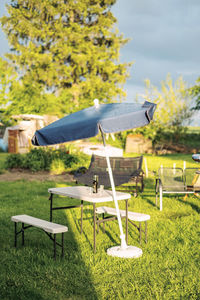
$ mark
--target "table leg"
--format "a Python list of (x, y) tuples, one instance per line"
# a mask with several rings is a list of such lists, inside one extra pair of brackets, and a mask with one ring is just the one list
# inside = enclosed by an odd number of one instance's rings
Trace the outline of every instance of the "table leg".
[(94, 222), (93, 227), (93, 232), (94, 246), (94, 254), (96, 251), (96, 210), (95, 203), (93, 203), (93, 224)]
[(56, 234), (54, 234), (54, 239), (53, 237), (54, 245), (54, 259), (56, 259)]
[(126, 199), (126, 242), (128, 245), (128, 199)]
[(145, 221), (145, 241), (147, 244), (147, 221)]
[(53, 194), (50, 194), (49, 201), (50, 199), (50, 222), (52, 222), (52, 213), (53, 199)]

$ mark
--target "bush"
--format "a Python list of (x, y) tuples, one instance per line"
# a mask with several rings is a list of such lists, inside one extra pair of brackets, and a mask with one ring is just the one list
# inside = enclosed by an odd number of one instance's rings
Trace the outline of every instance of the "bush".
[(8, 155), (5, 164), (7, 169), (17, 168), (28, 169), (33, 172), (42, 171), (51, 171), (55, 174), (59, 174), (65, 171), (72, 171), (76, 169), (80, 166), (88, 166), (90, 160), (89, 156), (77, 150), (70, 154), (65, 149), (61, 149), (55, 150), (48, 148), (33, 148), (29, 153), (25, 154), (12, 154)]
[(60, 159), (54, 159), (51, 164), (50, 169), (51, 174), (59, 175), (60, 174), (64, 173), (66, 169), (65, 167), (65, 163)]
[(21, 168), (22, 166), (22, 160), (23, 162), (22, 155), (20, 154), (11, 154), (7, 156), (5, 163), (5, 167), (6, 169)]
[(25, 155), (23, 160), (22, 167), (26, 169), (29, 169), (34, 172), (42, 170), (49, 170), (52, 159), (51, 156), (50, 151), (46, 150), (42, 148), (36, 149), (37, 148), (33, 149), (30, 152)]

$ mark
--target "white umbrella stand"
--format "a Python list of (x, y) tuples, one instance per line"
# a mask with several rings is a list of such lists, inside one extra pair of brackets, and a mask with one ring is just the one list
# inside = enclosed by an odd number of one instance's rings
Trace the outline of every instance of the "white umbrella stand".
[(139, 248), (134, 246), (129, 246), (127, 245), (125, 240), (125, 236), (123, 232), (122, 224), (119, 209), (118, 202), (116, 196), (116, 192), (115, 187), (112, 170), (110, 163), (110, 161), (106, 146), (104, 134), (101, 127), (99, 127), (101, 132), (103, 142), (105, 151), (105, 155), (107, 163), (109, 176), (112, 190), (113, 194), (113, 199), (115, 204), (120, 232), (121, 244), (120, 246), (115, 246), (108, 249), (107, 250), (107, 254), (111, 256), (123, 258), (137, 258), (141, 256), (142, 256), (142, 249)]

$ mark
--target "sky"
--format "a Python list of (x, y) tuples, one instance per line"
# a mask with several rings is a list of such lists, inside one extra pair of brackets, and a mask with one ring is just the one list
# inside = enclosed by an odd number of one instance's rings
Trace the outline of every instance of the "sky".
[(127, 91), (128, 99), (133, 99), (136, 94), (143, 94), (144, 90), (144, 80), (148, 78), (154, 86), (159, 87), (161, 81), (166, 79), (167, 74), (170, 73), (174, 81), (181, 76), (190, 85), (194, 85), (195, 81), (200, 75), (200, 0), (118, 0), (112, 10), (118, 21), (118, 27), (120, 32), (124, 33), (125, 37), (132, 39), (121, 51), (121, 61), (134, 61), (131, 71), (131, 75), (125, 87)]
[[(181, 76), (190, 86), (195, 84), (195, 80), (200, 76), (200, 0), (117, 0), (112, 9), (113, 14), (117, 19), (117, 26), (120, 33), (123, 33), (125, 38), (130, 38), (130, 41), (121, 49), (120, 62), (134, 62), (130, 72), (130, 77), (124, 87), (127, 93), (127, 101), (134, 101), (136, 95), (140, 96), (144, 95), (145, 87), (144, 80), (149, 78), (153, 85), (159, 87), (161, 81), (166, 79), (167, 74), (170, 73), (174, 81)], [(0, 28), (0, 57), (9, 50), (8, 44), (5, 36)], [(6, 13), (5, 4), (9, 0), (0, 0), (0, 16)]]

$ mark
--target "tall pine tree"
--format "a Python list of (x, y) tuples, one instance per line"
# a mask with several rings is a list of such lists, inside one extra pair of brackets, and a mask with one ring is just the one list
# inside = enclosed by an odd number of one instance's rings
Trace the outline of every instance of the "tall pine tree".
[[(128, 77), (128, 67), (132, 64), (119, 62), (119, 53), (120, 49), (127, 41), (117, 30), (115, 26), (116, 20), (111, 11), (111, 7), (116, 2), (113, 0), (11, 0), (11, 4), (7, 6), (9, 16), (5, 16), (1, 18), (1, 23), (4, 31), (7, 35), (12, 51), (6, 56), (14, 66), (19, 75), (21, 83), (20, 87), (25, 89), (25, 94), (30, 94), (30, 99), (25, 102), (24, 110), (43, 113), (46, 109), (48, 112), (57, 110), (57, 113), (70, 113), (93, 104), (93, 99), (98, 98), (102, 102), (108, 102), (124, 97), (123, 85)], [(36, 91), (38, 101), (28, 92), (29, 88)], [(14, 106), (20, 105), (20, 94)], [(38, 93), (42, 95), (38, 100)], [(13, 94), (12, 104), (15, 100)]]

